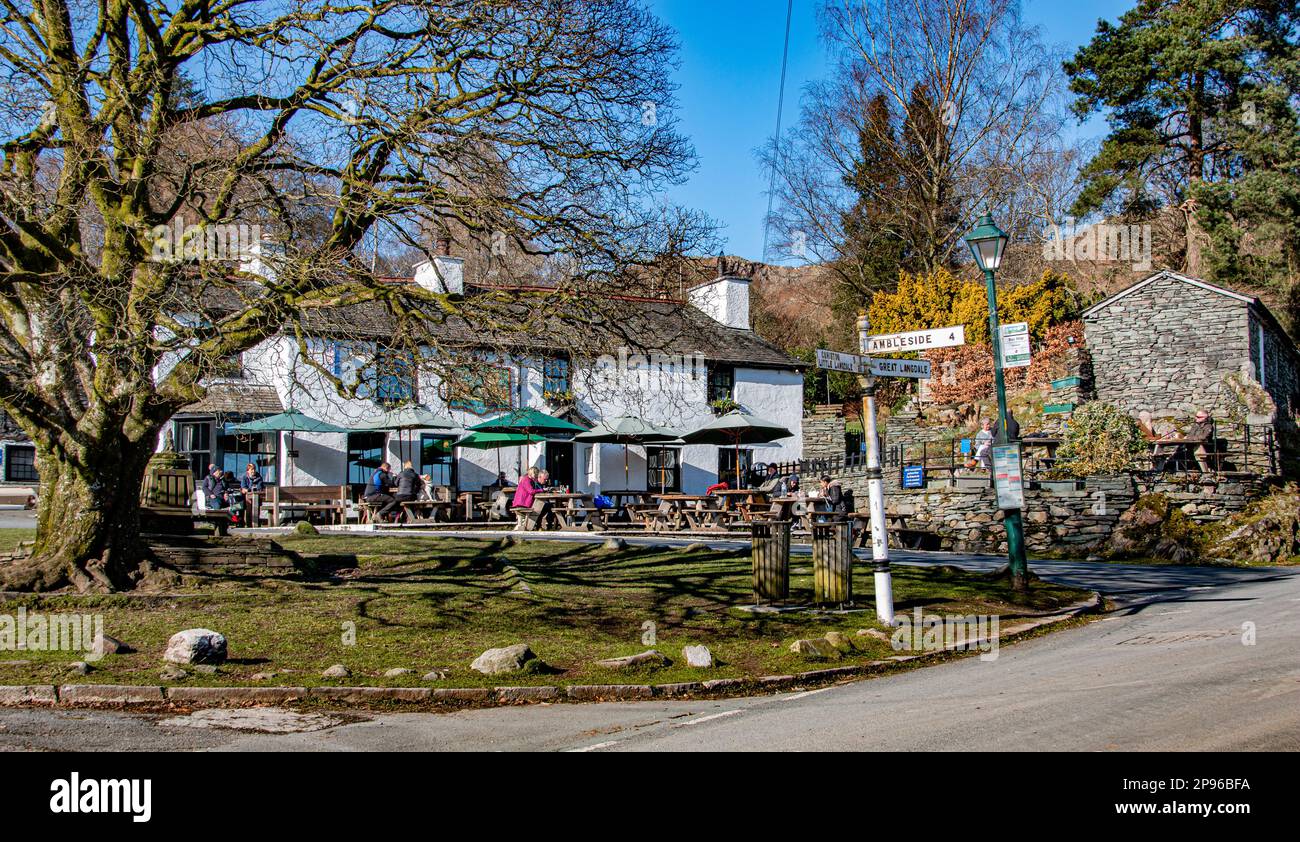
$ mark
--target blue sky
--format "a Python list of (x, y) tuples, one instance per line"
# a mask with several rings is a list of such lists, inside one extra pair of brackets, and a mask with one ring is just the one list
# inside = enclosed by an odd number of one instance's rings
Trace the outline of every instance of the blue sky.
[[(673, 201), (704, 210), (725, 226), (721, 232), (726, 253), (753, 259), (761, 258), (767, 186), (754, 153), (775, 130), (775, 124), (787, 0), (649, 0), (653, 10), (679, 32), (681, 67), (677, 75), (681, 129), (694, 142), (700, 165), (687, 183), (671, 192)], [(1025, 0), (1022, 5), (1024, 20), (1041, 28), (1045, 42), (1072, 50), (1092, 38), (1099, 17), (1113, 21), (1134, 4), (1133, 0)], [(824, 77), (828, 67), (818, 38), (816, 12), (822, 0), (794, 0), (783, 126), (787, 129), (798, 117), (800, 96), (805, 83)], [(1078, 131), (1084, 137), (1104, 129), (1104, 122), (1096, 118)]]

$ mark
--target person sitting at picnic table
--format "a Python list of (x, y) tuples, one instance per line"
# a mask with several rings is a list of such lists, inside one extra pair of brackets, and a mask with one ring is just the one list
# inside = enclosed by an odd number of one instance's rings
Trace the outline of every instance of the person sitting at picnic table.
[(821, 497), (828, 511), (833, 514), (846, 514), (847, 510), (844, 493), (840, 482), (827, 475), (820, 477)]
[(263, 477), (257, 469), (255, 463), (247, 463), (245, 474), (239, 480), (240, 493), (245, 502), (244, 511), (249, 520), (255, 525), (259, 515), (251, 507), (251, 503), (248, 499), (250, 495), (263, 493), (265, 489), (265, 482)]
[(1197, 462), (1202, 471), (1208, 473), (1212, 470), (1207, 461), (1209, 449), (1213, 442), (1214, 432), (1214, 424), (1207, 410), (1201, 409), (1196, 412), (1193, 423), (1184, 435), (1185, 440), (1196, 445), (1193, 452)]
[(978, 466), (985, 469), (990, 468), (990, 455), (995, 436), (993, 429), (993, 421), (986, 417), (981, 424), (981, 430), (975, 435), (975, 449), (974, 458)]
[(767, 466), (765, 479), (762, 484), (758, 487), (757, 491), (773, 496), (784, 496), (785, 492), (785, 485), (784, 480), (780, 475), (776, 465), (769, 463)]
[(528, 469), (525, 475), (521, 477), (515, 492), (512, 504), (513, 508), (523, 508), (531, 510), (538, 514), (537, 525), (539, 529), (550, 513), (551, 505), (549, 501), (536, 500), (535, 496), (545, 489), (545, 482), (549, 477), (548, 473), (534, 466)]
[(400, 504), (406, 502), (412, 502), (418, 499), (419, 493), (423, 486), (422, 480), (419, 474), (415, 471), (411, 460), (406, 460), (403, 464), (403, 470), (397, 475), (395, 483), (397, 490), (393, 495), (394, 507), (399, 520), (404, 518), (405, 513)]
[(241, 490), (240, 482), (231, 471), (222, 472), (222, 490), (226, 505), (231, 513), (231, 521), (238, 524), (242, 519), (244, 508), (244, 502)]
[(1142, 436), (1147, 442), (1152, 443), (1159, 441), (1162, 437), (1155, 432), (1153, 420), (1150, 411), (1143, 410), (1138, 413), (1137, 426)]
[(390, 490), (396, 482), (390, 471), (390, 463), (384, 461), (372, 475), (363, 498), (365, 502), (373, 506), (381, 506), (375, 517), (382, 522), (399, 504), (391, 494)]
[(500, 471), (493, 482), (486, 487), (491, 488), (495, 488), (499, 489), (508, 487), (509, 485), (505, 472)]
[(202, 485), (205, 509), (222, 509), (226, 507), (224, 472), (214, 464), (209, 464), (207, 474), (204, 478)]

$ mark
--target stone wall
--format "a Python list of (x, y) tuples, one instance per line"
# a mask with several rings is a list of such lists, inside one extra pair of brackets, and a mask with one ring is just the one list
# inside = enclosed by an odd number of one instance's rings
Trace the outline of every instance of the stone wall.
[(810, 459), (838, 458), (845, 456), (846, 448), (845, 420), (842, 405), (818, 405), (811, 414), (805, 414), (802, 422), (803, 440), (802, 459)]
[[(1146, 482), (1127, 476), (1089, 478), (1085, 482), (1026, 488), (1023, 515), (1027, 548), (1032, 553), (1060, 553), (1083, 556), (1098, 549), (1105, 543), (1121, 517), (1142, 494), (1162, 493), (1198, 523), (1222, 519), (1268, 491), (1268, 483), (1258, 480), (1189, 481), (1178, 477)], [(887, 513), (905, 518), (905, 531), (930, 534), (931, 548), (964, 552), (1006, 553), (1005, 528), (996, 505), (995, 490), (986, 483), (960, 481), (956, 486), (933, 484), (923, 490), (899, 490), (895, 482), (886, 495)], [(842, 485), (853, 490), (859, 510), (866, 507), (866, 474), (840, 475)]]

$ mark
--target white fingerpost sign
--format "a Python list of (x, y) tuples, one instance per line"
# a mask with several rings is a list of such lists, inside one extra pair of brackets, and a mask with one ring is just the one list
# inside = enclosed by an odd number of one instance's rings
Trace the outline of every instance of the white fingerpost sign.
[(1027, 323), (1013, 323), (1000, 326), (999, 331), (1001, 343), (1001, 352), (1003, 368), (1012, 368), (1029, 366), (1031, 362), (1031, 355), (1030, 336)]
[(939, 328), (871, 336), (865, 353), (872, 354), (891, 351), (897, 352), (922, 351), (932, 349), (965, 345), (964, 325)]
[(830, 351), (823, 349), (816, 349), (816, 363), (818, 368), (855, 373), (862, 373), (862, 357), (854, 354)]
[(871, 374), (882, 377), (901, 377), (919, 379), (931, 379), (931, 363), (926, 360), (879, 358), (873, 357), (869, 359)]

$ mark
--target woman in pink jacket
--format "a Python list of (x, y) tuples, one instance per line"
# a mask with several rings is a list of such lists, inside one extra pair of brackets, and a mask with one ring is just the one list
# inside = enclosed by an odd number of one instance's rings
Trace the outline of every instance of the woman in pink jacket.
[(513, 498), (512, 506), (522, 508), (532, 508), (534, 500), (534, 496), (541, 488), (537, 478), (540, 470), (535, 466), (529, 468), (524, 476), (520, 479)]

